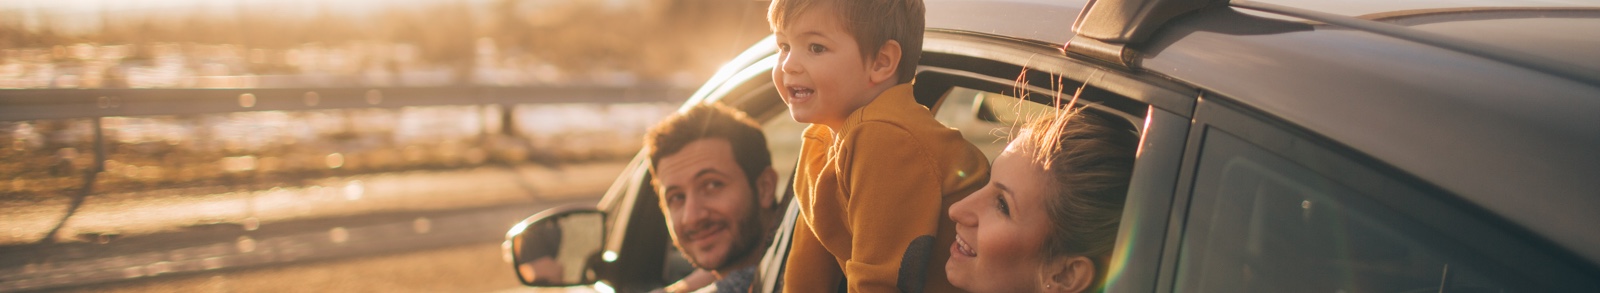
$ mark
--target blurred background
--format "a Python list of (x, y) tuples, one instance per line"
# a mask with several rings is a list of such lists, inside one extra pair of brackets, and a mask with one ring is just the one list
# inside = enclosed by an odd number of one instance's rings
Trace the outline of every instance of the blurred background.
[(499, 253), (505, 230), (523, 217), (552, 206), (595, 203), (641, 145), (644, 130), (675, 109), (724, 62), (768, 34), (765, 1), (721, 0), (162, 0), (9, 0), (0, 2), (0, 292), (40, 290), (138, 292), (205, 291), (410, 291), (493, 292), (522, 290)]
[(724, 61), (767, 34), (764, 1), (710, 0), (363, 0), (334, 1), (298, 0), (13, 0), (0, 2), (0, 47), (5, 49), (0, 69), (0, 88), (101, 88), (359, 86), (524, 85), (574, 83), (669, 83), (679, 86), (695, 86), (704, 80)]

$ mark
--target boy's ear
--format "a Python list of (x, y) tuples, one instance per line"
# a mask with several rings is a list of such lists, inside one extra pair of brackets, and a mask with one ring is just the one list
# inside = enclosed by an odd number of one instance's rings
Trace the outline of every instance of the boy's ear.
[(887, 40), (880, 48), (869, 62), (868, 67), (870, 80), (873, 85), (880, 84), (885, 82), (897, 80), (897, 69), (901, 60), (901, 45), (895, 40)]
[(1050, 259), (1041, 267), (1040, 276), (1044, 284), (1041, 286), (1044, 292), (1062, 292), (1073, 293), (1084, 292), (1093, 284), (1097, 269), (1092, 260), (1084, 256), (1063, 256)]

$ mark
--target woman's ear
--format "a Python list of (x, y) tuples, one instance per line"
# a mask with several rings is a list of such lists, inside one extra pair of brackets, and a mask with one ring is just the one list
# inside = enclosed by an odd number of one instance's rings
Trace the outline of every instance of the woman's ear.
[(1048, 260), (1042, 268), (1041, 275), (1043, 292), (1058, 292), (1073, 293), (1086, 292), (1095, 282), (1096, 268), (1092, 260), (1084, 256), (1059, 256)]
[(901, 53), (901, 45), (895, 40), (887, 40), (874, 55), (868, 66), (870, 82), (875, 85), (890, 81), (895, 81), (897, 75), (896, 71), (902, 58)]

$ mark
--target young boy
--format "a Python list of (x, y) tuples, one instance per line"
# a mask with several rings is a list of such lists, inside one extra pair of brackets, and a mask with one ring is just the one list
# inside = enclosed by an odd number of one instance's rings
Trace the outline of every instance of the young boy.
[(949, 206), (985, 184), (988, 178), (988, 159), (956, 131), (937, 122), (930, 111), (915, 101), (911, 84), (920, 55), (924, 24), (924, 8), (920, 0), (774, 0), (768, 14), (779, 48), (780, 65), (773, 71), (773, 79), (796, 121), (812, 124), (806, 129), (794, 188), (802, 210), (797, 221), (783, 281), (783, 292), (890, 292), (897, 291), (958, 292), (947, 282), (942, 264), (948, 259), (955, 238), (953, 224), (944, 215)]

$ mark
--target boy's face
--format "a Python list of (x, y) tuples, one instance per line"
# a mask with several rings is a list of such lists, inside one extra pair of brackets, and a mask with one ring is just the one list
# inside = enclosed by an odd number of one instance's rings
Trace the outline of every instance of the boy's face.
[(820, 124), (838, 130), (850, 113), (871, 101), (878, 93), (872, 90), (874, 86), (869, 76), (868, 66), (861, 56), (859, 45), (851, 34), (845, 29), (830, 4), (803, 10), (775, 33), (779, 49), (779, 64), (773, 71), (773, 79), (783, 100), (790, 108), (792, 117), (798, 122)]

